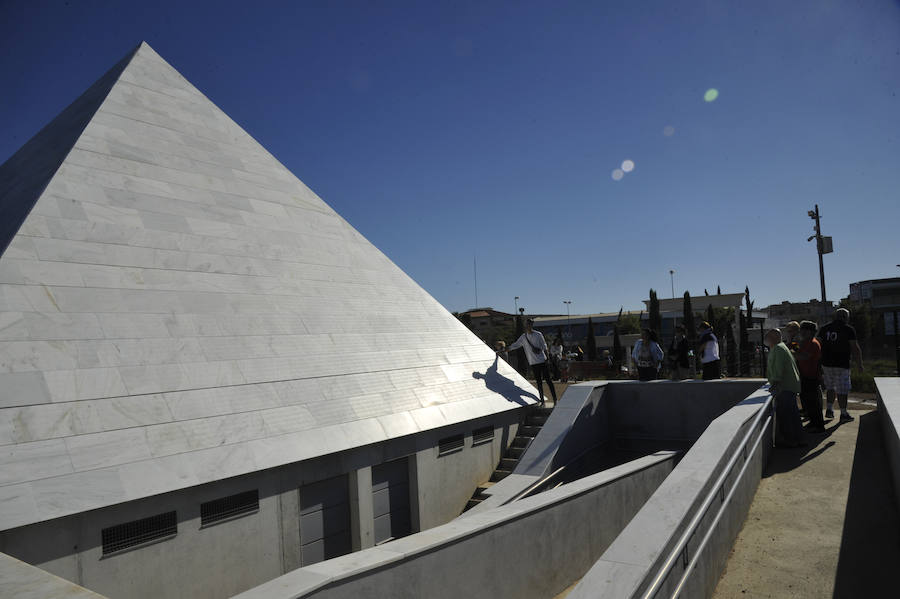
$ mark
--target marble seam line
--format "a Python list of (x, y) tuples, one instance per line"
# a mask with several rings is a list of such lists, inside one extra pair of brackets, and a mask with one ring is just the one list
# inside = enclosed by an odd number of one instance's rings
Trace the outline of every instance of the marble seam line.
[[(240, 383), (223, 386), (219, 385), (211, 387), (199, 387), (187, 389), (180, 389), (104, 397), (72, 400), (64, 402), (49, 402), (50, 405), (91, 401), (95, 401), (103, 399), (118, 399), (157, 395), (169, 393), (176, 393), (233, 388), (299, 381), (319, 380), (364, 374), (376, 374), (409, 371), (424, 368), (430, 368), (449, 365), (483, 364), (490, 360), (486, 359), (482, 361), (422, 364), (415, 366), (390, 369), (361, 371), (319, 376), (314, 376), (286, 379), (270, 380), (258, 382)], [(47, 404), (22, 404), (3, 407), (0, 411), (17, 408), (28, 407)], [(206, 365), (206, 362), (183, 363), (178, 362), (174, 363), (154, 366), (177, 365)], [(450, 383), (451, 380), (433, 385), (424, 385), (424, 387), (433, 387)], [(141, 366), (108, 367), (111, 368), (140, 368)], [(262, 360), (267, 358), (258, 358)]]
[[(252, 157), (260, 163), (273, 162), (278, 165), (283, 172), (289, 175), (290, 179), (279, 179), (284, 182), (294, 184), (298, 183), (307, 189), (310, 189), (275, 157), (266, 152), (266, 154), (252, 153)], [(153, 123), (129, 116), (122, 115), (109, 107), (102, 107), (103, 113), (115, 116), (130, 121), (141, 123), (148, 126), (171, 131), (180, 135), (184, 135), (184, 132), (157, 123)], [(247, 163), (243, 161), (244, 151), (248, 149), (232, 144), (204, 137), (200, 135), (195, 136), (205, 140), (222, 146), (238, 148), (243, 151), (234, 153), (222, 152), (226, 157), (240, 161), (242, 165), (247, 166)], [(149, 150), (151, 151), (158, 152), (219, 167), (223, 166), (222, 164), (196, 158), (189, 158), (166, 152), (159, 150)], [(251, 175), (268, 176), (267, 173), (223, 165), (227, 168), (238, 171), (244, 172)], [(169, 140), (158, 137), (157, 140), (168, 144), (177, 145), (183, 147), (190, 147), (172, 140)], [(106, 141), (114, 141), (130, 147), (141, 148), (116, 140), (110, 140), (105, 137), (100, 136), (97, 138)], [(219, 111), (228, 118), (230, 126), (240, 129), (240, 126), (228, 117), (226, 113)], [(125, 81), (120, 82), (146, 90), (150, 89)], [(263, 147), (251, 136), (247, 134), (250, 139), (260, 148)], [(105, 126), (118, 129), (118, 127), (103, 124)], [(169, 117), (176, 121), (174, 117)], [(186, 123), (188, 126), (192, 123)], [(208, 149), (206, 152), (211, 153)]]
[[(292, 431), (247, 439), (177, 452), (130, 461), (112, 465), (98, 466), (94, 468), (76, 469), (72, 460), (72, 452), (66, 443), (66, 457), (72, 468), (72, 472), (35, 478), (27, 480), (0, 485), (0, 488), (9, 487), (72, 476), (76, 476), (93, 472), (104, 471), (167, 459), (222, 448), (231, 448), (267, 440), (272, 440), (313, 431), (320, 433), (330, 430), (340, 430), (345, 427), (359, 428), (360, 424), (369, 423), (375, 424), (380, 430), (382, 435), (380, 439), (367, 441), (365, 445), (382, 442), (391, 438), (379, 419), (386, 416), (407, 414), (411, 416), (417, 411), (428, 409), (426, 406), (415, 410), (372, 417), (365, 417), (325, 426), (321, 428)], [(419, 432), (436, 429), (449, 424), (455, 424), (459, 421), (445, 421), (443, 425), (419, 429)], [(255, 463), (253, 472), (270, 468), (271, 466), (258, 467)], [(152, 450), (148, 442), (147, 448)], [(62, 438), (63, 443), (67, 438)], [(478, 417), (485, 415), (481, 413)]]
[[(123, 157), (110, 153), (104, 153), (78, 146), (78, 141), (76, 141), (72, 149), (102, 157), (106, 157), (138, 164), (145, 164), (152, 167), (192, 175), (199, 175), (194, 171), (189, 171), (175, 167), (162, 165), (135, 158), (129, 158)], [(232, 167), (216, 163), (193, 159), (187, 159), (180, 156), (159, 150), (151, 150), (154, 152), (164, 155), (187, 160), (194, 160), (199, 163), (206, 164), (231, 171), (241, 172), (251, 175), (256, 175), (260, 177), (265, 177), (266, 175)], [(245, 179), (238, 179), (238, 181), (255, 187), (285, 195), (290, 198), (294, 199), (291, 193), (277, 188), (270, 187), (255, 181), (248, 181)], [(322, 214), (333, 215), (335, 211), (322, 209), (321, 207), (313, 207), (305, 204), (303, 208)], [(234, 183), (234, 180), (229, 181), (218, 176), (207, 174), (203, 174), (202, 176), (217, 180), (225, 184)], [(99, 170), (107, 172), (116, 172), (124, 175), (121, 171), (108, 168), (90, 167)], [(174, 183), (185, 187), (202, 190), (207, 189), (184, 183)], [(131, 175), (139, 178), (143, 178), (166, 183), (172, 182), (161, 179), (152, 179), (149, 177), (137, 175)], [(287, 204), (270, 200), (262, 200), (290, 207), (297, 207), (296, 203)], [(115, 112), (107, 110), (110, 114), (138, 122), (142, 121), (121, 115), (115, 113)], [(304, 185), (302, 189), (311, 192), (319, 201), (325, 203), (313, 191)], [(294, 187), (298, 186), (295, 181), (285, 181), (283, 182)], [(73, 160), (69, 162), (76, 165), (84, 166)], [(103, 137), (97, 138), (105, 142), (110, 141)], [(68, 159), (68, 157), (60, 164), (64, 164)], [(240, 194), (232, 194), (242, 197)]]
[[(382, 284), (347, 281), (335, 281), (331, 279), (302, 278), (279, 275), (258, 274), (242, 272), (228, 272), (169, 267), (118, 264), (98, 261), (80, 261), (76, 258), (64, 260), (17, 258), (24, 262), (41, 262), (51, 264), (77, 264), (89, 266), (97, 266), (118, 269), (132, 269), (174, 272), (197, 273), (224, 276), (265, 278), (280, 281), (318, 282), (335, 283), (365, 287), (391, 288), (392, 286)], [(34, 239), (55, 239), (61, 241), (71, 241), (81, 243), (92, 243), (100, 245), (127, 248), (139, 247), (130, 245), (101, 242), (86, 242), (75, 240), (22, 235)], [(350, 267), (313, 263), (290, 262), (280, 261), (286, 264), (306, 264), (312, 266), (320, 266), (337, 269), (346, 269)], [(159, 248), (143, 248), (156, 250), (182, 253), (186, 255), (194, 253), (217, 255), (210, 252), (189, 252), (182, 250), (170, 250)], [(374, 273), (380, 273), (384, 271), (361, 268), (359, 270), (368, 271)], [(79, 287), (72, 285), (51, 285), (63, 287)], [(393, 289), (406, 291), (401, 286)], [(253, 256), (231, 256), (251, 258)], [(269, 259), (255, 258), (261, 261)], [(302, 297), (316, 297), (314, 296), (298, 296)]]

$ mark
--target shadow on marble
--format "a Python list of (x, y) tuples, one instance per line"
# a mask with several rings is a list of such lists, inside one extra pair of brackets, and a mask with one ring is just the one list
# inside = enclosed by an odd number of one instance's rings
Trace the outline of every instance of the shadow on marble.
[(516, 385), (514, 381), (500, 374), (498, 370), (498, 363), (499, 357), (495, 356), (493, 364), (483, 373), (475, 370), (472, 374), (473, 378), (483, 380), (487, 389), (504, 397), (509, 401), (525, 406), (531, 404), (525, 399), (531, 399), (535, 401), (541, 401), (538, 397)]

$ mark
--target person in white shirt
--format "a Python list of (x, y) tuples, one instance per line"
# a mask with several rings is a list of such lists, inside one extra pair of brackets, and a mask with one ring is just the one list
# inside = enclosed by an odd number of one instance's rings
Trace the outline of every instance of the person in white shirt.
[(511, 351), (520, 348), (524, 349), (528, 362), (532, 369), (540, 396), (540, 404), (544, 405), (543, 379), (546, 379), (555, 405), (557, 401), (556, 392), (552, 381), (547, 363), (548, 348), (542, 333), (533, 330), (533, 319), (528, 318), (526, 322), (526, 331), (515, 342), (508, 346), (507, 351)]
[(633, 349), (632, 357), (637, 367), (640, 381), (646, 381), (653, 380), (657, 378), (659, 368), (664, 358), (664, 353), (660, 346), (656, 341), (652, 332), (648, 329), (643, 329), (641, 339), (637, 341)]
[(714, 380), (720, 378), (720, 365), (719, 344), (711, 326), (708, 322), (704, 321), (698, 327), (698, 331), (700, 335), (699, 346), (699, 350), (701, 359), (703, 380)]

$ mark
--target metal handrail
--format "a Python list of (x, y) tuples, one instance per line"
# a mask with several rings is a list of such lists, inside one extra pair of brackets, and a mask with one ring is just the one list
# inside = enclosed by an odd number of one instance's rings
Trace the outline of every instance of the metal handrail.
[[(686, 554), (687, 545), (693, 536), (700, 523), (705, 516), (713, 501), (721, 493), (724, 499), (724, 485), (728, 475), (736, 463), (738, 456), (742, 454), (746, 457), (746, 448), (751, 438), (756, 432), (759, 424), (769, 411), (772, 401), (771, 394), (759, 411), (741, 442), (715, 482), (703, 503), (696, 513), (650, 585), (642, 595), (642, 599), (651, 599), (659, 589), (679, 557)], [(689, 561), (685, 558), (685, 565)], [(767, 421), (765, 426), (769, 426)]]
[[(680, 594), (689, 576), (695, 567), (703, 551), (721, 519), (724, 512), (724, 506), (716, 515), (701, 541), (698, 545), (693, 557), (685, 569), (680, 579), (671, 596), (673, 598), (677, 598)], [(749, 456), (742, 466), (735, 481), (725, 498), (723, 498), (722, 505), (723, 506), (730, 502), (738, 486), (737, 481), (740, 481), (750, 462)], [(763, 431), (758, 435), (757, 439), (749, 453), (751, 456), (755, 451), (765, 434), (764, 430), (772, 419), (770, 415), (763, 426)]]
[(585, 455), (601, 446), (604, 443), (599, 443), (583, 451), (569, 461), (564, 465), (532, 484), (525, 489), (516, 494), (500, 505), (502, 506), (525, 497), (550, 481), (564, 471), (570, 466)]

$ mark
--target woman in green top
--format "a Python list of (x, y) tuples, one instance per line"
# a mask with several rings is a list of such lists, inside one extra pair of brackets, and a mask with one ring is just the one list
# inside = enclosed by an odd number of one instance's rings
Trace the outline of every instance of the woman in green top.
[(774, 398), (776, 415), (776, 445), (782, 447), (796, 447), (805, 445), (800, 414), (797, 405), (797, 394), (801, 390), (799, 373), (795, 362), (790, 350), (782, 341), (781, 331), (773, 328), (766, 336), (765, 341), (769, 351), (767, 366), (767, 375), (770, 385), (770, 392)]

